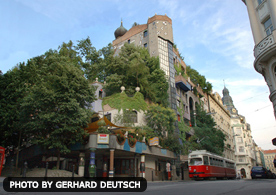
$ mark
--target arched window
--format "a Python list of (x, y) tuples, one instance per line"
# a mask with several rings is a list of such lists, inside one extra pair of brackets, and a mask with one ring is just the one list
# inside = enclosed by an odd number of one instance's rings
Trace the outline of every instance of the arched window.
[(136, 123), (138, 122), (137, 115), (137, 111), (132, 111), (130, 116), (131, 120), (131, 122)]
[(102, 98), (102, 93), (103, 95), (102, 88), (99, 92), (99, 98)]

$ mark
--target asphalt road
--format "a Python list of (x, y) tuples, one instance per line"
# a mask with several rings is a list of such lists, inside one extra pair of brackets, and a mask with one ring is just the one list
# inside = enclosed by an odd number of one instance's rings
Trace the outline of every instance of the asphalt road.
[[(148, 186), (146, 191), (141, 194), (160, 195), (172, 195), (176, 194), (187, 195), (245, 195), (276, 195), (276, 179), (257, 179), (255, 180), (225, 180), (203, 181), (190, 181), (168, 182), (148, 182)], [(91, 192), (66, 193), (58, 192), (44, 193), (46, 192), (24, 192), (26, 193), (18, 192), (5, 192), (3, 188), (3, 184), (0, 180), (0, 194), (22, 194), (26, 195), (29, 194), (33, 195), (38, 194), (63, 195), (84, 194), (91, 195)], [(102, 194), (110, 194), (114, 195), (125, 194), (137, 194), (137, 192), (131, 193), (123, 193), (119, 192), (107, 193), (103, 193), (93, 192), (93, 195)]]

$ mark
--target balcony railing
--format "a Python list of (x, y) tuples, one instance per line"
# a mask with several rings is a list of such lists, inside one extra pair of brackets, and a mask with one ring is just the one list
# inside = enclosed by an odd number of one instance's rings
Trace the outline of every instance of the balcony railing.
[(275, 39), (274, 41), (273, 32), (272, 34), (263, 39), (259, 44), (255, 46), (254, 50), (254, 54), (255, 58), (256, 58), (271, 46), (274, 44), (275, 44)]

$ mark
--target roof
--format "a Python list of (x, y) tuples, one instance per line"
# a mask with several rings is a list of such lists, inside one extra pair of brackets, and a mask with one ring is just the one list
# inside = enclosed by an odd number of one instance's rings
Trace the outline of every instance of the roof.
[(265, 155), (266, 154), (276, 154), (276, 149), (274, 150), (265, 150), (263, 151)]
[(153, 17), (149, 18), (147, 23), (149, 24), (157, 20), (166, 21), (170, 23), (171, 25), (172, 23), (171, 17), (170, 19), (166, 14), (164, 15), (154, 15)]
[(144, 25), (138, 25), (133, 27), (127, 31), (124, 35), (117, 38), (113, 41), (113, 45), (116, 45), (126, 40), (128, 40), (128, 39), (136, 34), (137, 34), (147, 29), (147, 24), (142, 24)]
[(119, 128), (123, 128), (124, 129), (128, 127), (121, 127), (116, 125), (112, 123), (104, 116), (104, 118), (102, 118), (97, 121), (90, 123), (89, 123), (87, 128), (83, 128), (89, 133), (91, 133), (97, 131), (100, 126), (98, 124), (99, 121), (104, 120), (107, 126)]

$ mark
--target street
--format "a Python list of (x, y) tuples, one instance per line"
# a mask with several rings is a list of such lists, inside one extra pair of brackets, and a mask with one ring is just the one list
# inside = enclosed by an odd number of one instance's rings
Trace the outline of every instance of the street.
[[(146, 191), (142, 194), (152, 194), (150, 195), (156, 194), (160, 195), (165, 194), (204, 195), (219, 195), (223, 194), (240, 195), (248, 195), (246, 194), (254, 195), (258, 195), (262, 194), (267, 195), (267, 194), (276, 195), (276, 179), (257, 179), (255, 180), (225, 180), (203, 181), (189, 181), (167, 182), (148, 182), (148, 186)], [(67, 193), (53, 192), (49, 193), (35, 192), (31, 193), (29, 192), (23, 193), (5, 192), (3, 189), (3, 183), (0, 182), (0, 194), (45, 194), (52, 194), (50, 195), (59, 194), (91, 194), (91, 192), (81, 193)], [(97, 192), (92, 195), (99, 194), (110, 194), (114, 195), (119, 194), (137, 194), (135, 193), (122, 193), (118, 192), (114, 193), (99, 193)]]

